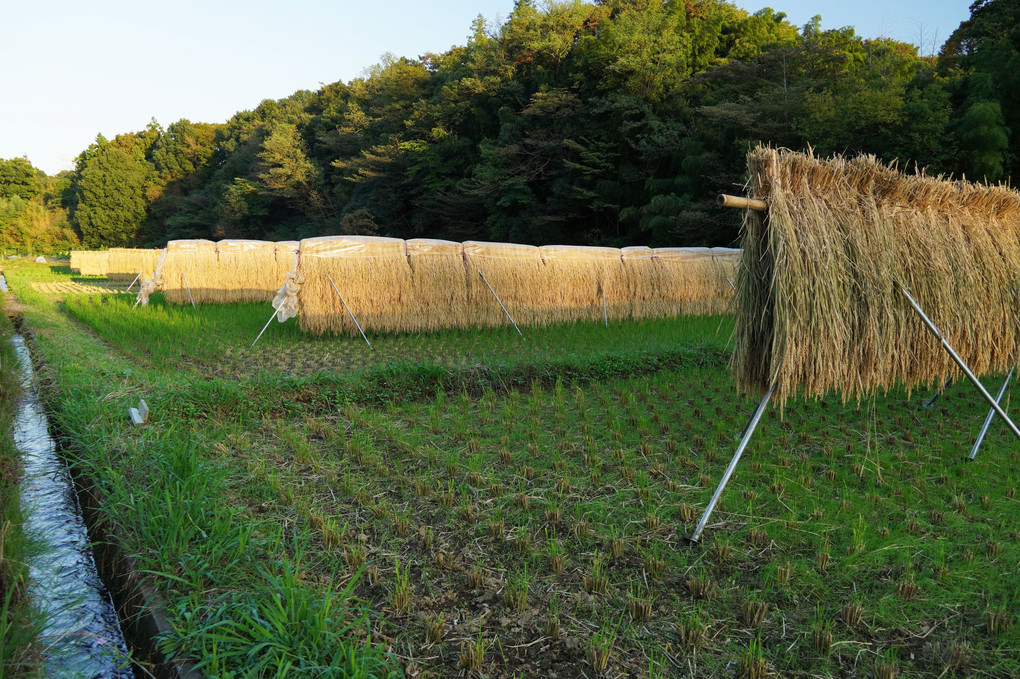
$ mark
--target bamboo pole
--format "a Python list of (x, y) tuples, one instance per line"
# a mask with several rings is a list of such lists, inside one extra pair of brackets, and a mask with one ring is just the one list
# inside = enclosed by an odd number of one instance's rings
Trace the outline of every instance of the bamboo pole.
[(761, 212), (767, 210), (767, 204), (764, 200), (753, 199), (725, 194), (720, 194), (717, 200), (718, 204), (723, 207), (745, 209)]

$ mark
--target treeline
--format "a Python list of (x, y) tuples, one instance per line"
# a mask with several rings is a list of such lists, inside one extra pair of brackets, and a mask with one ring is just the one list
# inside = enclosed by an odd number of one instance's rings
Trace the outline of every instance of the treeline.
[(607, 0), (580, 2), (518, 0), (509, 18), (497, 28), (477, 19), (467, 45), (413, 59), (386, 57), (364, 77), (262, 104), (221, 124), (178, 122), (98, 141), (82, 153), (70, 178), (68, 208), (84, 246), (156, 245), (178, 238), (288, 239), (339, 233), (570, 244), (729, 245), (737, 236), (740, 216), (715, 209), (714, 196), (722, 190), (741, 191), (746, 149), (759, 141), (823, 154), (868, 152), (905, 166), (993, 181), (1008, 180), (1016, 168), (1020, 135), (1020, 0), (979, 0), (936, 58), (919, 56), (916, 46), (887, 39), (864, 40), (850, 28), (822, 30), (820, 17), (799, 29), (769, 8), (752, 15), (723, 0)]
[(69, 190), (71, 182), (69, 177), (51, 178), (32, 166), (28, 158), (14, 158), (8, 160), (0, 159), (0, 253), (32, 254), (67, 250), (78, 242), (78, 238), (70, 224), (67, 209), (63, 206), (70, 198)]

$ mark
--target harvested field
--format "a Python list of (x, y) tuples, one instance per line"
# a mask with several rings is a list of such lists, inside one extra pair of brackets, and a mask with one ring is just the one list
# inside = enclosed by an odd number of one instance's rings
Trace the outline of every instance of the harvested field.
[(81, 281), (41, 282), (33, 283), (33, 289), (46, 294), (68, 294), (72, 295), (108, 293), (114, 291), (124, 290), (125, 284), (96, 280), (94, 281)]
[[(767, 412), (700, 545), (685, 542), (725, 467), (755, 401), (740, 397), (726, 366), (729, 321), (706, 317), (617, 322), (587, 321), (536, 328), (525, 343), (507, 328), (378, 337), (373, 351), (359, 338), (301, 335), (294, 320), (273, 328), (253, 351), (247, 346), (264, 321), (264, 305), (236, 304), (194, 309), (154, 302), (134, 310), (127, 296), (70, 296), (58, 306), (31, 284), (61, 277), (56, 268), (27, 264), (5, 272), (37, 341), (66, 452), (108, 498), (100, 513), (167, 602), (174, 628), (163, 647), (198, 662), (208, 677), (250, 672), (255, 662), (281, 675), (343, 676), (323, 668), (340, 654), (365, 674), (423, 677), (564, 677), (728, 676), (753, 662), (771, 677), (922, 677), (972, 674), (1003, 679), (1020, 675), (1020, 625), (1016, 625), (1020, 524), (1015, 473), (1020, 446), (998, 422), (974, 463), (963, 459), (987, 410), (967, 385), (950, 386), (932, 409), (897, 388), (855, 406), (832, 399), (788, 401), (784, 414)], [(147, 427), (132, 427), (123, 411), (144, 394), (153, 411)], [(319, 360), (331, 353), (346, 363)]]

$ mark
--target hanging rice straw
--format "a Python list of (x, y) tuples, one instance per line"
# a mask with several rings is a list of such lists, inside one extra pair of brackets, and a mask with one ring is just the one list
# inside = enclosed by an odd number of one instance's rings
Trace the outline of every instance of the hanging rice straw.
[[(542, 310), (555, 304), (555, 293), (546, 289), (543, 268), (543, 263), (539, 248), (528, 245), (467, 241), (463, 245), (467, 274), (467, 294), (472, 316), (472, 326), (487, 327), (505, 325), (506, 317), (498, 304), (494, 304), (489, 287), (498, 292), (499, 297), (505, 307), (520, 324), (535, 324), (544, 322)], [(485, 273), (485, 281), (478, 275), (482, 269)]]
[(154, 272), (162, 249), (120, 248), (112, 248), (107, 253), (107, 261), (105, 274), (111, 281), (126, 281), (138, 277), (151, 277)]
[(223, 240), (216, 243), (217, 261), (210, 271), (206, 271), (202, 286), (206, 292), (202, 302), (221, 303), (270, 301), (282, 285), (293, 260), (281, 262), (277, 256), (278, 244), (273, 242), (254, 240)]
[(607, 322), (608, 316), (607, 290), (619, 291), (626, 288), (623, 282), (624, 269), (620, 250), (616, 248), (552, 245), (539, 247), (544, 267), (542, 288), (546, 289), (545, 303), (540, 310), (544, 322), (596, 320), (601, 314)]
[(406, 241), (406, 254), (412, 277), (410, 303), (404, 308), (408, 318), (406, 326), (411, 332), (430, 331), (450, 327), (471, 327), (472, 312), (468, 301), (465, 260), (462, 243), (432, 239), (411, 239)]
[(908, 289), (976, 375), (1007, 372), (1020, 358), (1020, 196), (1008, 188), (901, 173), (869, 156), (823, 160), (809, 154), (759, 147), (748, 154), (749, 197), (767, 203), (767, 213), (749, 211), (745, 219), (742, 262), (738, 275), (736, 335), (733, 369), (738, 383), (745, 391), (763, 393), (774, 381), (778, 403), (797, 393), (817, 397), (835, 389), (850, 399), (902, 384), (908, 388), (940, 381), (960, 371), (903, 296), (901, 287)]
[(622, 247), (621, 254), (627, 286), (627, 297), (630, 309), (627, 317), (632, 318), (658, 317), (664, 315), (667, 306), (661, 296), (662, 277), (661, 270), (654, 258), (654, 251), (646, 246)]
[[(168, 242), (161, 263), (157, 264), (158, 275), (154, 273), (154, 278), (162, 281), (161, 289), (167, 302), (171, 304), (187, 304), (196, 299), (205, 302), (208, 296), (205, 287), (210, 277), (209, 272), (215, 270), (218, 263), (215, 243), (208, 240), (176, 240)], [(191, 285), (185, 286), (185, 276)]]
[(732, 297), (732, 291), (726, 284), (722, 270), (716, 261), (710, 248), (691, 247), (687, 248), (657, 248), (653, 250), (659, 271), (659, 287), (665, 315), (695, 315), (725, 312)]
[[(399, 239), (363, 236), (336, 236), (301, 240), (299, 269), (305, 279), (298, 296), (300, 307), (300, 326), (302, 330), (318, 333), (329, 331), (353, 334), (358, 330), (345, 313), (344, 305), (357, 315), (362, 327), (367, 330), (392, 332), (405, 331), (414, 325), (408, 318), (405, 308), (410, 302), (412, 286), (411, 274), (404, 241)], [(342, 304), (331, 289), (329, 278), (342, 282), (347, 295)]]
[(86, 276), (105, 276), (109, 267), (109, 251), (77, 251), (72, 254), (72, 270), (76, 267), (81, 275)]
[(275, 247), (274, 254), (276, 265), (275, 277), (282, 283), (286, 278), (287, 274), (296, 270), (298, 262), (299, 241), (278, 241), (274, 243)]

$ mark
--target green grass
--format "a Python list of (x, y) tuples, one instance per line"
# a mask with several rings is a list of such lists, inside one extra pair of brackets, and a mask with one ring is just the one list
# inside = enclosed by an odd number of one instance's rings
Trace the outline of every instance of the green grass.
[[(80, 467), (107, 499), (102, 516), (123, 529), (126, 545), (167, 600), (177, 632), (161, 643), (217, 676), (379, 676), (399, 666), (426, 676), (538, 676), (606, 673), (611, 676), (754, 675), (763, 667), (780, 676), (868, 676), (894, 667), (898, 676), (1020, 676), (1020, 505), (1015, 491), (1020, 446), (998, 422), (975, 463), (964, 460), (987, 409), (968, 384), (955, 384), (930, 411), (900, 390), (849, 406), (833, 400), (788, 403), (784, 414), (766, 414), (700, 545), (684, 541), (719, 480), (754, 403), (736, 395), (724, 363), (729, 323), (718, 319), (659, 321), (606, 328), (594, 325), (527, 330), (525, 342), (502, 330), (373, 339), (374, 353), (352, 338), (302, 338), (284, 325), (255, 353), (243, 349), (261, 326), (257, 307), (153, 308), (138, 315), (118, 296), (69, 297), (61, 304), (31, 290), (32, 266), (7, 272), (32, 330), (56, 426)], [(305, 369), (270, 359), (278, 354), (347, 355), (347, 368)], [(144, 428), (129, 427), (125, 409), (141, 395), (153, 405), (152, 421)]]
[(254, 348), (250, 347), (273, 311), (268, 304), (205, 305), (198, 307), (167, 305), (158, 293), (148, 306), (134, 308), (134, 296), (121, 294), (71, 296), (64, 302), (66, 311), (130, 358), (163, 369), (185, 369), (207, 377), (246, 379), (256, 373), (303, 377), (326, 371), (357, 373), (396, 366), (427, 365), (450, 369), (501, 366), (505, 367), (567, 361), (578, 356), (645, 356), (665, 353), (676, 348), (678, 335), (686, 345), (701, 345), (725, 352), (733, 327), (730, 317), (686, 317), (611, 324), (583, 323), (526, 328), (524, 339), (512, 328), (455, 330), (416, 335), (383, 335), (370, 337), (371, 347), (360, 337), (305, 335), (298, 330), (296, 318), (282, 324), (273, 322)]

